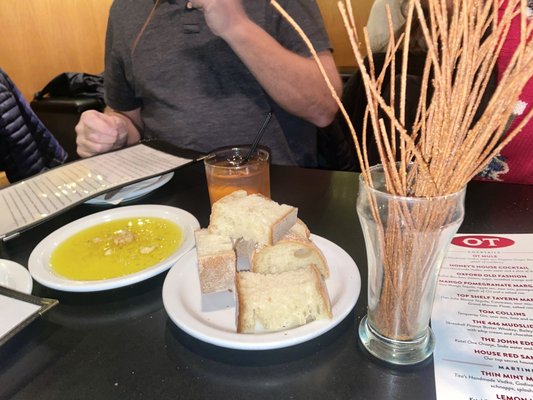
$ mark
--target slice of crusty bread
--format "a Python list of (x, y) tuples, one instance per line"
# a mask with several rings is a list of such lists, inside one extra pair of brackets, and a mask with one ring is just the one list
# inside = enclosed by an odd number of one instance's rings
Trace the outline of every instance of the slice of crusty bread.
[(323, 278), (329, 278), (330, 274), (329, 268), (326, 260), (320, 249), (309, 239), (299, 234), (296, 230), (291, 229), (283, 238), (274, 245), (270, 246), (267, 245), (256, 247), (251, 254), (250, 270), (258, 273), (277, 273), (297, 269), (310, 264), (316, 265)]
[(236, 256), (233, 248), (233, 244), (230, 238), (210, 233), (207, 229), (200, 229), (195, 231), (196, 247), (198, 262), (198, 270), (200, 281), (201, 290), (204, 294), (218, 291), (229, 290), (233, 290), (236, 270)]
[(312, 264), (298, 269), (277, 274), (262, 274), (251, 272), (238, 272), (236, 278), (237, 304), (237, 332), (244, 333), (254, 333), (278, 331), (303, 325), (316, 320), (332, 318), (330, 302), (325, 284), (318, 270)]
[(295, 223), (297, 219), (297, 208), (287, 205), (278, 203), (260, 194), (254, 194), (248, 195), (244, 190), (238, 190), (222, 198), (213, 204), (210, 219), (209, 232), (237, 239), (252, 240), (257, 243), (272, 245), (282, 238)]
[[(291, 229), (274, 246), (285, 244), (272, 251), (281, 257), (270, 256), (270, 250), (260, 251), (264, 248), (270, 246), (260, 244), (250, 240), (239, 239), (235, 241), (234, 246), (237, 258), (237, 270), (252, 270), (252, 260), (257, 253), (266, 254), (256, 258), (256, 263), (255, 272), (266, 273), (282, 272), (286, 270), (294, 269), (311, 263), (315, 263), (324, 277), (329, 277), (329, 273), (326, 261), (320, 251), (310, 240), (310, 232), (306, 224), (302, 220), (298, 219)], [(285, 260), (282, 255), (287, 254), (286, 250), (289, 243), (293, 243), (293, 251), (290, 255), (289, 259)], [(318, 253), (313, 256), (311, 253), (318, 249)], [(270, 262), (264, 258), (271, 259), (276, 258)], [(285, 267), (287, 261), (291, 264)], [(294, 242), (296, 241), (302, 242), (299, 244)], [(309, 263), (304, 261), (309, 259)], [(298, 260), (294, 260), (295, 256)]]

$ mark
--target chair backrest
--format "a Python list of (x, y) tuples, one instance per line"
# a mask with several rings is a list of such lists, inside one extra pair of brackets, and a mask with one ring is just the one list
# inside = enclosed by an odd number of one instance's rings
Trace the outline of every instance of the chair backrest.
[(28, 103), (6, 73), (0, 68), (0, 170), (4, 170), (10, 182), (15, 182), (26, 178), (53, 167), (63, 164), (66, 160), (68, 155), (53, 135), (44, 125), (31, 109)]

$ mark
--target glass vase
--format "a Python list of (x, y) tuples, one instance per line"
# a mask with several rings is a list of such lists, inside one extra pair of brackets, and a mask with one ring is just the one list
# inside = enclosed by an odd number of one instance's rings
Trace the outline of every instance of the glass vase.
[(464, 215), (464, 203), (466, 187), (456, 193), (435, 197), (409, 197), (390, 195), (386, 190), (382, 165), (371, 167), (372, 188), (365, 183), (362, 174), (360, 179), (357, 209), (365, 240), (368, 265), (368, 313), (361, 321), (359, 327), (360, 340), (369, 353), (381, 360), (398, 365), (416, 364), (428, 358), (433, 352), (435, 343), (433, 334), (429, 324), (439, 272), (450, 242), (462, 223)]

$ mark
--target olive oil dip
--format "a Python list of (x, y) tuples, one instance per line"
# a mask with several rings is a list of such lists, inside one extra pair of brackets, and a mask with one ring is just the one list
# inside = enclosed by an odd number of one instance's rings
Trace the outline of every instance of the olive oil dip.
[(50, 266), (53, 272), (63, 277), (73, 280), (84, 280), (89, 281), (109, 279), (132, 274), (154, 265), (166, 259), (180, 247), (183, 241), (183, 232), (180, 226), (163, 218), (149, 217), (133, 217), (104, 222), (81, 231), (59, 244), (52, 254), (50, 260)]

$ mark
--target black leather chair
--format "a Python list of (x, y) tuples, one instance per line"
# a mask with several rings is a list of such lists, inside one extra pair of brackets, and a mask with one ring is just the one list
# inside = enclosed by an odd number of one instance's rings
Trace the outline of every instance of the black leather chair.
[(59, 142), (67, 152), (70, 161), (80, 158), (76, 151), (76, 138), (75, 127), (84, 111), (92, 109), (102, 111), (103, 107), (97, 99), (89, 97), (49, 97), (51, 98), (35, 99), (30, 103), (31, 107), (44, 124), (55, 136)]

